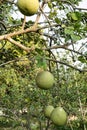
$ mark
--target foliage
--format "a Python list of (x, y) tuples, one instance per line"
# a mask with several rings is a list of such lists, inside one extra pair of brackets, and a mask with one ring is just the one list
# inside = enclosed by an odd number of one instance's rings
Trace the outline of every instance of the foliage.
[[(77, 6), (81, 0), (72, 0), (68, 1), (62, 0), (61, 1), (57, 0), (48, 1), (48, 2), (41, 1), (41, 9), (38, 14), (34, 16), (34, 22), (30, 16), (29, 20), (25, 21), (25, 18), (21, 17), (19, 19), (19, 11), (14, 0), (0, 0), (0, 13), (1, 11), (0, 18), (0, 129), (2, 130), (6, 129), (7, 130), (40, 130), (44, 129), (47, 130), (86, 130), (87, 126), (87, 80), (87, 50), (87, 43), (86, 39), (87, 31), (87, 9), (81, 9)], [(66, 125), (59, 127), (55, 125), (48, 119), (44, 115), (44, 108), (49, 105), (51, 105), (55, 107), (60, 106), (64, 108), (68, 115), (68, 120)], [(47, 90), (43, 90), (37, 87), (35, 80), (36, 74), (41, 70), (46, 70), (51, 71), (55, 78), (55, 84), (51, 89)], [(42, 13), (45, 19), (45, 20), (40, 22), (36, 19), (40, 18)], [(43, 10), (44, 5), (47, 5), (48, 10)], [(14, 17), (16, 14), (17, 18)]]

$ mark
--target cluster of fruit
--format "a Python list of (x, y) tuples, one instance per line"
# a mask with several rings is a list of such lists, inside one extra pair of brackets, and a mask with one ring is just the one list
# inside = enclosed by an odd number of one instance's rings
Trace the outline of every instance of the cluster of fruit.
[(44, 111), (45, 116), (50, 119), (51, 119), (52, 122), (56, 125), (61, 126), (66, 124), (67, 120), (67, 114), (63, 108), (62, 107), (58, 107), (54, 108), (53, 106), (49, 105), (48, 107), (47, 105)]
[[(54, 107), (49, 105), (49, 106), (46, 107), (44, 111), (45, 116), (51, 119), (54, 124), (58, 125), (62, 125), (66, 124), (67, 120), (67, 115), (63, 108), (62, 107), (58, 107), (54, 108)], [(31, 16), (37, 13), (39, 8), (39, 1), (37, 0), (17, 0), (17, 5), (21, 13), (26, 16)], [(38, 73), (36, 77), (36, 83), (39, 88), (46, 90), (51, 88), (54, 84), (55, 80), (54, 81), (54, 76), (48, 71), (42, 71)]]
[[(54, 108), (53, 106), (49, 105), (47, 106), (46, 107), (44, 111), (44, 115), (48, 118), (51, 119), (52, 122), (57, 125), (61, 126), (66, 124), (67, 120), (67, 114), (63, 108), (62, 107), (58, 107)], [(54, 84), (55, 80), (54, 81), (54, 76), (48, 71), (42, 71), (38, 73), (36, 77), (36, 83), (39, 88), (46, 90), (46, 89), (50, 89)]]

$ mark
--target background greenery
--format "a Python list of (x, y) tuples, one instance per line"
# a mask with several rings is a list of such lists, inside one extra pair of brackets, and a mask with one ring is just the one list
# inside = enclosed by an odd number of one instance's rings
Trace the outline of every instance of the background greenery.
[[(37, 32), (30, 32), (14, 36), (13, 37), (14, 40), (29, 48), (33, 47), (34, 49), (32, 51), (28, 52), (15, 45), (11, 43), (7, 40), (0, 40), (0, 130), (87, 130), (87, 60), (87, 42), (86, 38), (87, 34), (87, 10), (83, 9), (77, 8), (79, 3), (82, 0), (73, 0), (67, 1), (61, 0), (52, 0), (50, 3), (50, 1), (45, 4), (49, 9), (48, 13), (47, 10), (42, 13), (45, 20), (37, 23), (39, 28)], [(23, 20), (22, 18), (16, 20), (11, 14), (19, 12), (14, 0), (2, 0), (0, 3), (0, 38), (5, 34), (13, 33), (14, 32), (21, 31)], [(62, 127), (56, 126), (49, 120), (45, 117), (43, 112), (44, 108), (47, 104), (55, 106), (54, 107), (58, 106), (62, 106), (68, 114), (68, 120), (66, 125)], [(35, 80), (36, 74), (41, 70), (47, 70), (51, 71), (55, 78), (55, 85), (49, 90), (43, 90), (39, 89), (36, 85)], [(26, 22), (24, 29), (31, 27), (35, 22), (31, 19)]]

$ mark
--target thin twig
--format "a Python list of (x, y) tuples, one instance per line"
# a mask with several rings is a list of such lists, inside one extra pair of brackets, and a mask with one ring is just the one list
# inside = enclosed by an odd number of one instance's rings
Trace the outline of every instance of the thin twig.
[(62, 61), (52, 59), (48, 58), (45, 59), (55, 62), (57, 62), (64, 65), (76, 70), (80, 72), (87, 72), (87, 70), (83, 70), (75, 67)]
[[(82, 119), (84, 122), (84, 113), (81, 100), (79, 94), (80, 96), (79, 90), (77, 88), (78, 99), (80, 107), (81, 115), (82, 115)], [(84, 130), (86, 130), (86, 128), (85, 124), (83, 124), (84, 128)]]
[[(36, 27), (40, 19), (42, 12), (38, 12), (34, 25)], [(43, 10), (44, 8), (44, 4), (45, 6), (44, 0), (39, 8)]]
[(9, 64), (20, 61), (24, 61), (25, 63), (26, 59), (24, 58), (29, 58), (29, 60), (31, 60), (33, 59), (29, 57), (29, 55), (25, 56), (17, 58), (16, 58), (13, 60), (8, 61), (4, 63), (0, 64), (0, 67), (4, 66), (8, 64)]
[(72, 45), (70, 44), (66, 43), (68, 44), (61, 45), (57, 45), (50, 47), (46, 48), (45, 50), (60, 49), (64, 49), (70, 51), (71, 51), (78, 54), (83, 56), (86, 57), (86, 56), (78, 51), (77, 51), (73, 49), (68, 48), (68, 46)]
[(26, 16), (24, 16), (24, 18), (22, 26), (22, 30), (24, 30), (25, 25), (26, 21)]

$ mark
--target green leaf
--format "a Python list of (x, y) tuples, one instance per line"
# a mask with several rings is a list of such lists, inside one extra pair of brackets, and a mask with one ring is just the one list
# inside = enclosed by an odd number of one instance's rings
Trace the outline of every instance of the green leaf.
[(36, 56), (37, 62), (37, 66), (40, 67), (44, 68), (45, 70), (47, 68), (47, 64), (45, 58), (46, 57)]
[(56, 17), (55, 20), (55, 22), (59, 24), (61, 21), (60, 19)]
[(76, 21), (81, 19), (81, 14), (78, 12), (72, 12), (71, 14), (71, 18)]
[(73, 20), (78, 20), (78, 16), (77, 18), (76, 13), (72, 13), (71, 16)]
[(71, 27), (66, 27), (64, 31), (66, 33), (64, 34), (69, 34), (69, 35), (74, 33), (74, 27), (70, 26)]
[(51, 10), (53, 6), (52, 3), (52, 2), (48, 2), (48, 6)]
[(71, 37), (73, 41), (77, 41), (81, 39), (81, 37), (75, 34), (72, 34)]
[(86, 63), (86, 58), (82, 56), (79, 56), (78, 59), (80, 61), (83, 63)]

